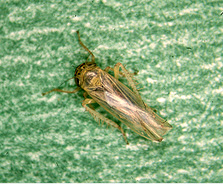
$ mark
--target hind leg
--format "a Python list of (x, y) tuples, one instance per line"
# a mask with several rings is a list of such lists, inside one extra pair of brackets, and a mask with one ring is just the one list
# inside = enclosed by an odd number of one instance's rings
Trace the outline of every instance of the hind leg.
[(118, 124), (111, 120), (107, 118), (93, 109), (87, 106), (88, 105), (93, 103), (97, 103), (92, 99), (87, 98), (83, 101), (82, 105), (86, 110), (87, 111), (91, 114), (96, 121), (100, 123), (101, 122), (105, 122), (109, 125), (113, 125), (112, 126), (118, 129), (122, 132), (123, 137), (126, 143), (129, 144), (126, 137), (125, 133), (121, 126), (118, 125)]

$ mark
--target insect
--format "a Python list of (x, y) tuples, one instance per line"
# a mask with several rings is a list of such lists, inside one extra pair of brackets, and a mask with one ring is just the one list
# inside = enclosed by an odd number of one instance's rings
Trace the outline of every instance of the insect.
[[(122, 127), (110, 119), (109, 119), (95, 110), (91, 105), (93, 103), (98, 103), (102, 107), (109, 113), (126, 125), (131, 129), (141, 136), (151, 140), (160, 142), (164, 139), (162, 136), (168, 132), (172, 127), (168, 122), (160, 117), (149, 107), (143, 102), (130, 73), (129, 73), (121, 63), (117, 63), (113, 68), (107, 67), (103, 70), (95, 64), (95, 57), (91, 51), (85, 46), (81, 40), (80, 36), (79, 31), (77, 31), (78, 39), (81, 46), (88, 52), (91, 57), (91, 61), (88, 63), (88, 59), (83, 63), (78, 66), (75, 71), (74, 77), (77, 87), (74, 91), (69, 91), (63, 90), (56, 88), (41, 94), (45, 95), (54, 92), (75, 93), (81, 89), (85, 91), (83, 96), (85, 98), (81, 105), (93, 116), (95, 120), (101, 122), (105, 122), (110, 125), (120, 130), (123, 136), (126, 143), (128, 144), (127, 138), (125, 133)], [(119, 76), (120, 75), (124, 76), (127, 80), (132, 90), (123, 84), (118, 80)], [(107, 72), (111, 69), (114, 73), (114, 77)], [(121, 67), (122, 72), (118, 71)]]

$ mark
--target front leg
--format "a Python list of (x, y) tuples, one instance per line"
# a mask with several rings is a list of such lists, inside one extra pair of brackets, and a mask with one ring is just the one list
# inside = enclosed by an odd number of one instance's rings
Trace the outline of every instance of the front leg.
[(105, 122), (109, 125), (111, 125), (116, 128), (120, 130), (122, 133), (124, 139), (127, 144), (129, 144), (126, 137), (125, 133), (121, 126), (118, 125), (118, 124), (111, 120), (107, 118), (93, 109), (87, 106), (88, 105), (93, 103), (97, 103), (92, 99), (87, 98), (83, 101), (82, 105), (86, 110), (87, 111), (91, 114), (96, 121), (99, 122), (100, 125), (100, 122)]
[[(107, 66), (104, 70), (105, 72), (112, 71), (114, 72), (114, 68), (113, 68), (109, 66)], [(133, 73), (129, 73), (129, 74), (132, 78), (134, 75), (137, 75), (138, 71), (137, 71)], [(123, 72), (119, 71), (119, 74), (123, 77), (125, 77), (125, 74)], [(119, 76), (115, 76), (118, 77), (115, 79), (118, 79)]]

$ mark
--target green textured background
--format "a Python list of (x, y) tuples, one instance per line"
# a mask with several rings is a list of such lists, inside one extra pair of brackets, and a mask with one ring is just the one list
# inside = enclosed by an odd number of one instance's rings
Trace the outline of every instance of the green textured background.
[[(0, 4), (0, 150), (0, 182), (223, 182), (223, 158), (222, 154), (223, 134), (223, 106), (222, 102), (223, 90), (222, 82), (223, 64), (222, 60), (223, 50), (223, 15), (220, 15), (223, 10), (223, 2), (219, 0), (180, 1), (176, 0), (158, 1), (128, 1), (102, 0), (93, 1), (19, 0), (2, 0)], [(138, 70), (137, 79), (144, 88), (141, 92), (142, 97), (147, 104), (157, 109), (159, 114), (166, 119), (173, 125), (173, 129), (166, 135), (163, 143), (156, 143), (146, 140), (125, 127), (130, 145), (126, 145), (119, 130), (99, 126), (81, 105), (83, 99), (82, 92), (75, 94), (65, 94), (53, 93), (43, 97), (41, 93), (58, 86), (67, 79), (73, 76), (75, 67), (85, 61), (88, 55), (78, 44), (76, 30), (79, 30), (83, 41), (96, 56), (96, 61), (100, 67), (113, 66), (118, 62), (125, 64), (130, 71)], [(69, 89), (74, 89), (69, 82), (65, 87)]]

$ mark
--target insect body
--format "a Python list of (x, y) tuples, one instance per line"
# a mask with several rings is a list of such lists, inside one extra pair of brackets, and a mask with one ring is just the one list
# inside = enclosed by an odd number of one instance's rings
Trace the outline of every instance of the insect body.
[[(82, 45), (84, 49), (88, 51), (92, 57), (91, 62), (87, 62), (83, 63), (76, 68), (75, 75), (75, 82), (78, 87), (73, 91), (66, 91), (59, 89), (54, 89), (50, 91), (42, 94), (44, 95), (49, 93), (53, 91), (69, 93), (74, 93), (81, 89), (85, 91), (84, 95), (85, 99), (82, 104), (85, 109), (98, 121), (102, 121), (117, 128), (121, 131), (126, 142), (128, 144), (126, 136), (122, 128), (117, 124), (113, 121), (107, 118), (93, 109), (90, 105), (92, 103), (97, 103), (107, 111), (134, 131), (140, 135), (148, 139), (158, 141), (162, 141), (162, 136), (173, 127), (169, 123), (160, 117), (149, 107), (143, 102), (133, 81), (130, 74), (121, 63), (117, 63), (114, 68), (108, 67), (104, 70), (103, 70), (97, 66), (94, 60), (94, 56), (90, 50), (82, 43), (80, 39), (79, 32), (77, 32), (80, 44)], [(119, 81), (118, 78), (120, 74), (124, 76), (127, 80), (132, 89), (131, 90)], [(112, 69), (114, 72), (114, 77), (107, 72)], [(120, 67), (122, 69), (122, 73), (118, 71)], [(91, 98), (86, 97), (88, 94)]]

